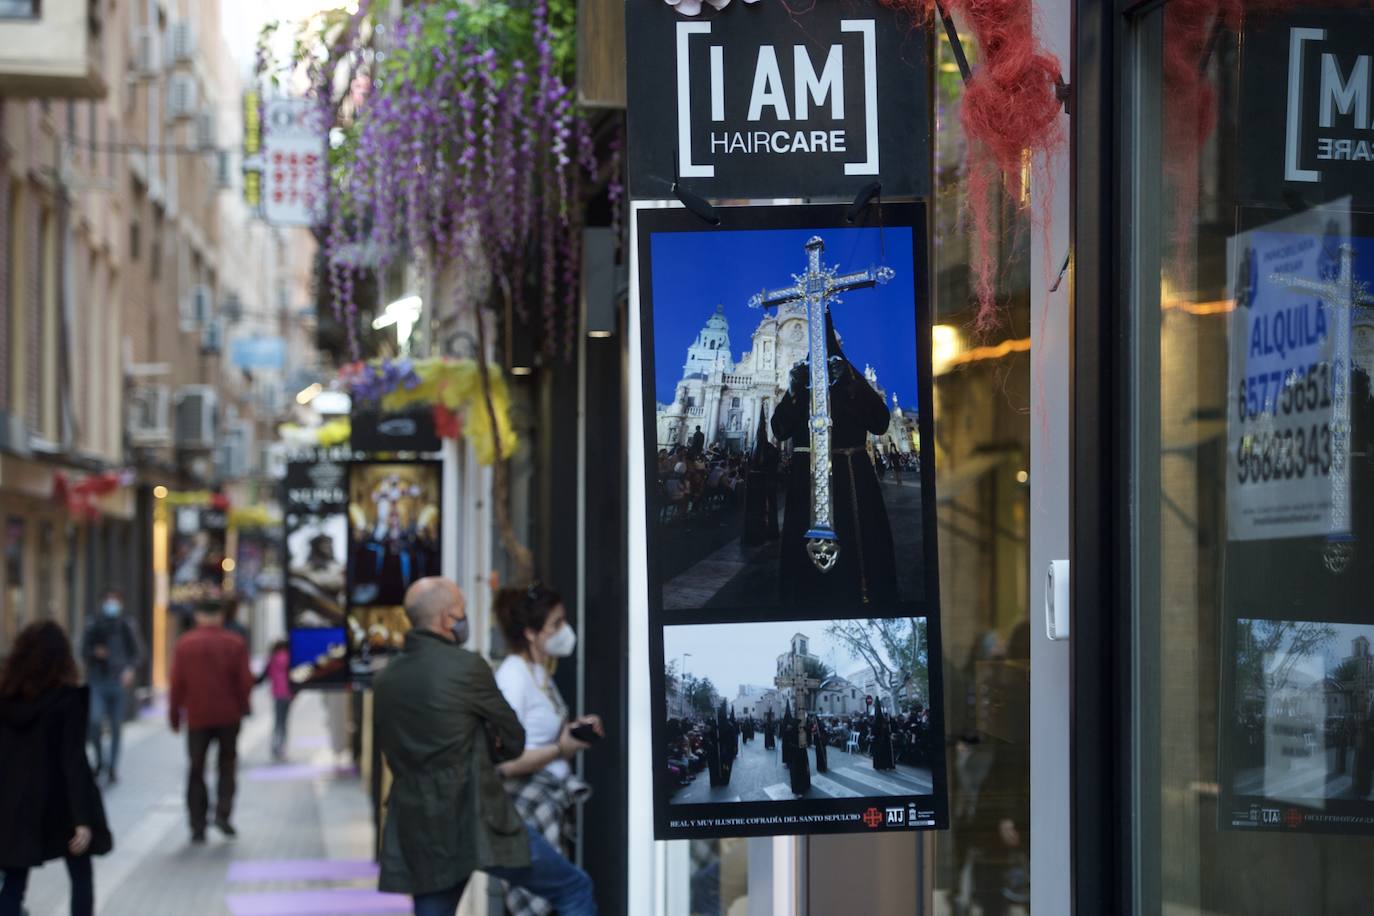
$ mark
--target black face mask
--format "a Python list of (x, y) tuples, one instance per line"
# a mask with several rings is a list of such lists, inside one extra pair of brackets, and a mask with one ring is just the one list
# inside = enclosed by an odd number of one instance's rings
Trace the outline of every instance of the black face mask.
[(451, 628), (451, 630), (458, 645), (464, 644), (467, 640), (469, 636), (469, 624), (465, 617), (455, 621)]

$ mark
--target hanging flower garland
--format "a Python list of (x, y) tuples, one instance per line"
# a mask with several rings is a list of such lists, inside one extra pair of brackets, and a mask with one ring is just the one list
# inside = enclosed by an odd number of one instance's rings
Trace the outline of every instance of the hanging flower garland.
[[(376, 55), (371, 90), (358, 115), (336, 169), (337, 198), (326, 239), (331, 287), (338, 316), (355, 335), (354, 285), (361, 269), (383, 274), (398, 257), (411, 257), (431, 272), (450, 265), (469, 282), (458, 284), (459, 307), (476, 307), (491, 278), (514, 286), (509, 299), (524, 319), (531, 303), (538, 306), (544, 352), (570, 351), (575, 338), (580, 235), (581, 187), (597, 170), (589, 123), (576, 107), (572, 85), (573, 5), (569, 0), (537, 0), (528, 8), (470, 4), (461, 0), (440, 0), (406, 8), (386, 40), (387, 52)], [(350, 336), (350, 350), (358, 357), (357, 337)]]
[(292, 423), (281, 424), (276, 430), (284, 443), (305, 448), (331, 448), (349, 443), (351, 435), (351, 421), (347, 418), (338, 418), (314, 427), (305, 427)]

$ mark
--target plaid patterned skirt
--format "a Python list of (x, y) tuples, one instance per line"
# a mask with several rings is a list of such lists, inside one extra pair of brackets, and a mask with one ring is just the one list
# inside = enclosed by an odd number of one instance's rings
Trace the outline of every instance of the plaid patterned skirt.
[[(522, 820), (536, 830), (553, 846), (566, 856), (572, 847), (575, 836), (573, 806), (585, 801), (591, 795), (591, 787), (574, 774), (562, 780), (542, 770), (530, 776), (504, 779), (504, 784)], [(506, 909), (511, 916), (547, 916), (554, 912), (553, 905), (521, 888), (507, 885), (505, 897)]]

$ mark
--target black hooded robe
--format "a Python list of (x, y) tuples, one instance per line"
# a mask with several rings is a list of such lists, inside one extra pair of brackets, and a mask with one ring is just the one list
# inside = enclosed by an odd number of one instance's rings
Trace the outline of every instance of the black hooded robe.
[(781, 735), (784, 748), (784, 763), (789, 772), (791, 792), (795, 795), (804, 795), (810, 788), (810, 765), (806, 749), (804, 725), (792, 718), (784, 718)]
[(728, 780), (724, 770), (721, 742), (717, 726), (714, 721), (708, 721), (703, 742), (703, 749), (705, 753), (709, 774), (710, 786), (715, 787), (725, 785)]
[(828, 736), (823, 722), (817, 718), (815, 730), (815, 744), (816, 766), (817, 773), (822, 774), (828, 772), (828, 751), (827, 744)]
[(825, 574), (816, 568), (806, 550), (806, 533), (811, 527), (812, 484), (809, 445), (810, 384), (805, 362), (794, 369), (793, 384), (779, 402), (770, 421), (776, 439), (792, 441), (793, 453), (787, 481), (779, 566), (779, 596), (783, 603), (790, 606), (855, 602), (872, 606), (897, 599), (895, 551), (889, 520), (878, 478), (866, 449), (867, 436), (886, 433), (891, 417), (883, 399), (843, 355), (827, 317), (830, 359), (831, 465), (832, 522), (841, 549), (835, 566)]
[(776, 745), (775, 741), (776, 737), (776, 725), (771, 715), (765, 719), (763, 726), (764, 738), (764, 749), (771, 750), (775, 749)]
[(873, 727), (872, 748), (873, 766), (875, 770), (890, 770), (895, 769), (890, 721), (883, 713), (879, 705), (876, 713)]

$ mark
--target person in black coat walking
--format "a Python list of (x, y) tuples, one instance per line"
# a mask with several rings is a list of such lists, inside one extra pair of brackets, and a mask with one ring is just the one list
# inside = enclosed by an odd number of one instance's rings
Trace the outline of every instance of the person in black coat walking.
[(4, 870), (0, 894), (0, 916), (20, 916), (29, 870), (57, 857), (65, 858), (71, 882), (71, 916), (91, 916), (95, 907), (91, 856), (108, 853), (113, 845), (99, 791), (84, 750), (89, 713), (89, 688), (79, 685), (76, 663), (68, 636), (57, 623), (46, 620), (28, 625), (18, 636), (0, 676), (0, 825), (0, 870)]

